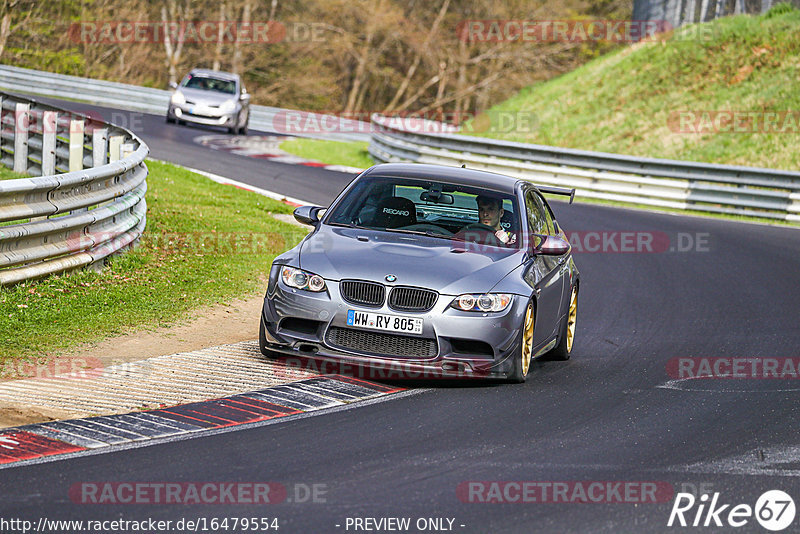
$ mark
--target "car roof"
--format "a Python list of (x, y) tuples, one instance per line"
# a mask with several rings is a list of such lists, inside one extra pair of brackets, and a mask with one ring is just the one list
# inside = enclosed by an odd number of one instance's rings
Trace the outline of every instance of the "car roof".
[(192, 69), (189, 74), (195, 76), (199, 75), (204, 76), (212, 76), (217, 77), (222, 79), (237, 80), (239, 79), (239, 75), (233, 73), (208, 69), (199, 69)]
[(477, 187), (504, 193), (513, 193), (518, 179), (506, 175), (466, 168), (414, 163), (387, 163), (373, 166), (362, 173), (361, 179), (369, 176), (378, 177), (401, 177), (417, 179), (436, 180), (449, 183), (460, 184)]

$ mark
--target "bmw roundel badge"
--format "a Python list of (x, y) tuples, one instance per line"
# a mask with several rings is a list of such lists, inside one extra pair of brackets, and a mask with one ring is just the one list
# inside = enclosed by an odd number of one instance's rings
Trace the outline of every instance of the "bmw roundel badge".
[(388, 274), (385, 276), (385, 280), (388, 282), (395, 282), (397, 279), (398, 278), (394, 275), (392, 274)]

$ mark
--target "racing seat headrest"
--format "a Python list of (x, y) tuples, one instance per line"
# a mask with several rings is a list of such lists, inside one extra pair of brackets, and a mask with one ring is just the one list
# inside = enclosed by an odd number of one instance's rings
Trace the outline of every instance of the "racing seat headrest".
[(500, 220), (500, 224), (503, 229), (508, 232), (514, 233), (518, 233), (517, 223), (517, 219), (512, 211), (504, 210), (503, 215)]
[(417, 223), (416, 222), (416, 208), (414, 202), (409, 199), (401, 197), (391, 197), (380, 202), (378, 206), (375, 221), (376, 226), (387, 228), (399, 228)]

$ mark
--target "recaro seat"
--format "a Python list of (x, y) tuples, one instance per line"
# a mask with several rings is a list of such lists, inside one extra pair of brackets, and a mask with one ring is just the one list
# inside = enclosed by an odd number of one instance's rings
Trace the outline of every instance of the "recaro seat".
[(386, 228), (400, 228), (406, 226), (412, 225), (416, 223), (416, 208), (414, 202), (409, 199), (401, 197), (391, 197), (379, 203), (374, 221), (374, 226)]

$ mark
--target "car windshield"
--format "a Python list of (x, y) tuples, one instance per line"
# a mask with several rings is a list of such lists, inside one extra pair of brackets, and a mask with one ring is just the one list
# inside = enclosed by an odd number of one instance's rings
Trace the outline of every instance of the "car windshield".
[(522, 240), (517, 237), (519, 230), (519, 211), (516, 198), (512, 195), (464, 185), (445, 183), (433, 180), (394, 178), (372, 178), (359, 181), (332, 209), (325, 219), (325, 224), (340, 226), (353, 226), (378, 230), (426, 235), (456, 240), (480, 242), (490, 245), (516, 248)]
[(232, 80), (227, 80), (211, 77), (198, 75), (194, 76), (189, 75), (182, 83), (182, 87), (193, 89), (212, 91), (228, 94), (236, 94), (236, 82)]

